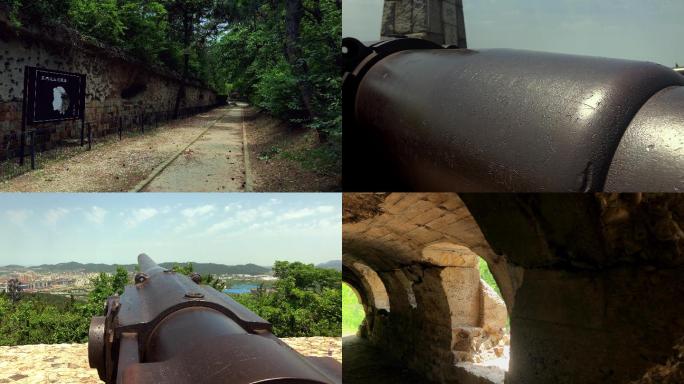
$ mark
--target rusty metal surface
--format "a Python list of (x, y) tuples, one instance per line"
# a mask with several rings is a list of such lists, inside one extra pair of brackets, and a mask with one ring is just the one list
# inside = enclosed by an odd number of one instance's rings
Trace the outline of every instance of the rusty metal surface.
[(176, 354), (181, 353), (193, 344), (212, 344), (216, 337), (225, 335), (248, 334), (243, 328), (222, 313), (212, 309), (194, 307), (196, 308), (185, 308), (174, 312), (167, 316), (158, 324), (150, 335), (144, 349), (146, 362), (153, 362), (163, 361), (171, 358)]
[(149, 268), (142, 268), (145, 263), (141, 263), (141, 268), (148, 276), (144, 282), (131, 286), (127, 286), (120, 300), (121, 307), (117, 319), (117, 324), (122, 330), (129, 329), (134, 329), (140, 325), (149, 325), (169, 311), (182, 307), (202, 306), (209, 307), (224, 313), (243, 327), (253, 330), (270, 330), (270, 324), (228, 296), (215, 290), (210, 287), (198, 285), (186, 276), (157, 266)]
[(121, 296), (112, 296), (107, 300), (105, 317), (92, 318), (89, 336), (89, 360), (91, 367), (97, 368), (101, 378), (108, 383), (264, 383), (316, 383), (320, 384), (341, 383), (341, 370), (331, 369), (330, 364), (314, 364), (283, 343), (270, 332), (270, 324), (223, 294), (210, 287), (200, 285), (184, 275), (174, 273), (158, 266), (147, 255), (140, 255), (139, 262), (142, 272), (136, 274), (135, 286), (127, 286)]
[(209, 349), (201, 345), (188, 346), (186, 353), (177, 355), (163, 363), (154, 363), (139, 364), (129, 367), (123, 375), (124, 382), (139, 383), (155, 382), (192, 383), (198, 382), (243, 384), (268, 382), (286, 379), (298, 379), (294, 382), (311, 383), (327, 383), (331, 381), (322, 372), (304, 358), (293, 352), (287, 353), (289, 348), (278, 341), (258, 335), (250, 334), (237, 334), (215, 337)]
[(123, 333), (120, 338), (118, 360), (116, 368), (117, 368), (117, 383), (128, 383), (124, 379), (123, 381), (124, 373), (129, 367), (138, 365), (141, 360), (140, 359), (138, 335), (134, 333)]
[(684, 192), (684, 87), (670, 87), (661, 91), (651, 98), (639, 111), (627, 129), (614, 156), (604, 190), (614, 192)]
[(103, 316), (96, 316), (91, 319), (89, 330), (88, 354), (89, 364), (90, 368), (97, 368), (99, 377), (103, 379), (106, 377), (104, 369), (105, 363), (104, 359), (105, 355), (105, 322), (106, 318)]
[(651, 96), (668, 86), (684, 85), (684, 77), (663, 66), (644, 62), (500, 49), (476, 51), (453, 49), (407, 49), (377, 59), (370, 67), (361, 61), (353, 72), (366, 72), (362, 79), (355, 79), (358, 89), (344, 94), (345, 120), (353, 121), (353, 127), (345, 122), (344, 190), (369, 191), (386, 190), (457, 191), (588, 191), (603, 190), (611, 160), (630, 121)]

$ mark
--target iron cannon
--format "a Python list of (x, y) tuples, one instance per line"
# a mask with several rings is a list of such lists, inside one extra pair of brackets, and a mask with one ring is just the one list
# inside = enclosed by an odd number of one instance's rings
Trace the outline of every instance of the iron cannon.
[(519, 191), (557, 192), (584, 191), (684, 191), (684, 76), (664, 66), (646, 62), (502, 49), (475, 50), (441, 46), (425, 40), (401, 38), (366, 45), (353, 38), (344, 38), (343, 43), (343, 138), (344, 142), (343, 179), (345, 191)]
[(161, 267), (143, 253), (137, 257), (140, 270), (135, 276), (134, 285), (127, 285), (122, 295), (109, 297), (105, 306), (105, 316), (92, 317), (89, 333), (88, 354), (90, 367), (97, 368), (100, 379), (108, 383), (229, 383), (235, 384), (260, 383), (289, 384), (294, 383), (327, 384), (341, 384), (341, 364), (329, 357), (323, 358), (304, 357), (273, 335), (271, 324), (224, 294), (208, 286), (200, 285), (200, 275), (189, 277)]

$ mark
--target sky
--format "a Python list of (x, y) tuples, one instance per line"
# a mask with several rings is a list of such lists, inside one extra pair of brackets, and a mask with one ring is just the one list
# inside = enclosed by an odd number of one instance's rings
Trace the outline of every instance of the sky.
[(313, 264), (341, 259), (341, 194), (327, 193), (304, 194), (219, 193), (143, 194), (52, 194), (32, 193), (28, 194), (4, 194), (0, 202), (0, 265), (17, 264), (26, 266), (74, 261), (84, 263), (135, 264), (139, 253), (146, 253), (156, 262), (178, 261), (209, 262), (231, 265), (251, 263), (270, 267), (275, 260), (300, 261)]
[[(684, 67), (684, 0), (463, 0), (468, 46), (473, 49), (496, 48), (510, 48), (651, 61), (671, 67), (677, 62)], [(379, 0), (343, 0), (343, 35), (358, 37), (362, 40), (373, 40), (370, 36), (378, 34), (380, 11), (373, 12), (373, 6), (377, 7)], [(368, 20), (379, 20), (374, 23)]]

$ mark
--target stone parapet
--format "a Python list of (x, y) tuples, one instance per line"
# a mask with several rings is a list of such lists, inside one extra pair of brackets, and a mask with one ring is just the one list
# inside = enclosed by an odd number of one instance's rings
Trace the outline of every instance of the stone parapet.
[[(101, 383), (96, 370), (89, 368), (88, 361), (87, 344), (60, 344), (46, 345), (37, 345), (7, 346), (0, 347), (0, 383)], [(280, 339), (304, 356), (331, 357), (342, 363), (342, 338), (326, 337), (301, 337), (299, 338), (286, 338)]]

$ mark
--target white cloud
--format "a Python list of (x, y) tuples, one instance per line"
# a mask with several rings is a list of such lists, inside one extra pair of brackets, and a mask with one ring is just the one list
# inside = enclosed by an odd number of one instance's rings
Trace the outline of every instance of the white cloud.
[(176, 226), (175, 231), (177, 234), (197, 225), (198, 221), (207, 219), (213, 216), (216, 209), (215, 205), (205, 205), (192, 208), (182, 209), (181, 214), (185, 219), (185, 221)]
[(141, 208), (132, 211), (131, 215), (127, 218), (125, 222), (127, 226), (131, 228), (136, 226), (143, 222), (152, 218), (159, 214), (158, 210), (154, 208)]
[(325, 205), (312, 208), (304, 208), (295, 210), (291, 210), (286, 212), (282, 214), (277, 217), (277, 221), (282, 221), (295, 220), (316, 215), (320, 214), (333, 212), (335, 208), (331, 205)]
[(92, 206), (89, 210), (85, 211), (85, 213), (84, 214), (87, 220), (96, 224), (102, 224), (106, 215), (108, 211), (100, 207), (96, 206)]
[(236, 210), (240, 210), (242, 209), (242, 205), (240, 204), (229, 204), (224, 207), (224, 211), (227, 212), (233, 211)]
[(188, 208), (181, 210), (181, 214), (187, 218), (191, 218), (200, 217), (213, 214), (214, 210), (215, 210), (215, 206), (211, 205), (205, 205), (192, 208)]
[(34, 213), (30, 210), (21, 209), (19, 210), (9, 210), (5, 212), (5, 215), (10, 222), (15, 225), (21, 225), (26, 222), (27, 219)]
[(322, 213), (329, 213), (334, 211), (335, 209), (335, 207), (331, 205), (327, 205), (323, 206), (320, 206), (316, 208), (317, 212)]
[[(219, 222), (214, 224), (206, 230), (205, 234), (209, 235), (229, 229), (239, 225), (243, 227), (258, 220), (264, 220), (273, 216), (274, 212), (267, 206), (261, 206), (256, 208), (242, 209), (242, 205), (230, 205), (225, 207), (224, 211), (229, 212), (233, 212), (233, 215)], [(250, 226), (250, 228), (256, 228), (264, 225), (262, 224), (255, 223)]]
[(48, 210), (45, 214), (43, 218), (43, 222), (47, 225), (51, 226), (55, 226), (60, 219), (67, 215), (70, 211), (65, 208), (55, 208)]

